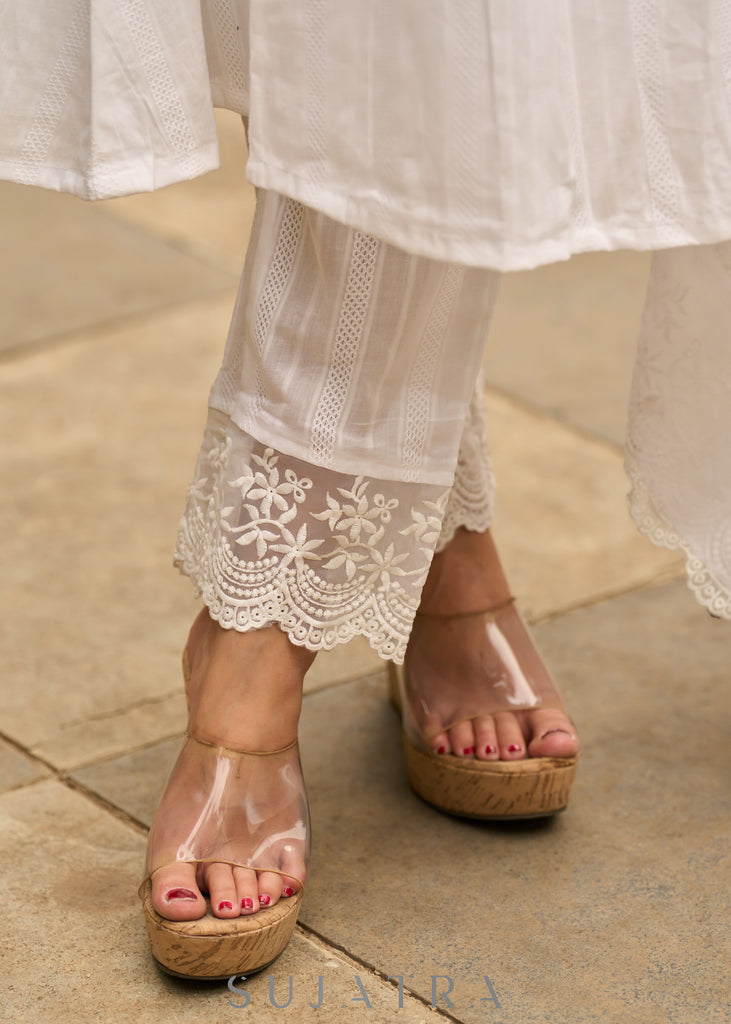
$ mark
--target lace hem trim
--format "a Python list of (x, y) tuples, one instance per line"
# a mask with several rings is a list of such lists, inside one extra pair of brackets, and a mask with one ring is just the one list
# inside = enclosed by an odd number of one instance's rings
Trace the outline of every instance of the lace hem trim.
[(461, 440), (455, 475), (435, 552), (441, 552), (451, 541), (459, 527), (474, 532), (484, 532), (491, 527), (494, 516), (496, 486), (487, 439), (485, 404), (482, 377), (480, 373), (469, 407)]
[(449, 492), (430, 486), (396, 484), (400, 498), (386, 492), (389, 483), (325, 472), (325, 484), (300, 474), (305, 464), (249, 441), (233, 446), (230, 425), (208, 430), (179, 530), (174, 565), (189, 577), (213, 618), (224, 627), (245, 631), (278, 623), (294, 643), (314, 650), (329, 649), (363, 634), (381, 657), (402, 663), (421, 592), (439, 534)]
[(657, 546), (683, 552), (685, 556), (685, 568), (688, 586), (698, 602), (714, 616), (731, 620), (731, 594), (716, 578), (704, 562), (695, 555), (686, 542), (656, 507), (635, 456), (629, 445), (625, 457), (625, 470), (631, 486), (628, 501), (629, 512), (639, 531)]

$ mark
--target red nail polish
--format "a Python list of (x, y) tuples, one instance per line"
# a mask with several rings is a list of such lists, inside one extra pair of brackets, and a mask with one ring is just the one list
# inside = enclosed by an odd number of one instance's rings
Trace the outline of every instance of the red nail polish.
[(291, 897), (294, 893), (294, 889), (288, 886), (284, 886), (282, 892), (283, 896), (287, 897)]
[(447, 750), (446, 746), (442, 745), (437, 748), (435, 752), (439, 755), (446, 754)]
[(520, 752), (523, 748), (519, 745), (515, 744), (511, 744), (507, 747), (508, 752)]
[(219, 902), (218, 907), (218, 911), (225, 910), (233, 910), (233, 905), (231, 901), (226, 900)]
[(496, 753), (496, 748), (493, 744), (488, 744), (485, 748), (485, 753), (488, 754), (492, 754)]
[(196, 900), (197, 898), (196, 894), (189, 889), (181, 888), (170, 889), (166, 894), (166, 900)]
[(463, 755), (466, 756), (470, 756), (474, 755), (475, 751), (475, 747), (471, 746), (463, 749)]
[(271, 897), (267, 894), (259, 894), (259, 902), (260, 906), (268, 906), (271, 901)]
[(242, 910), (253, 910), (254, 904), (253, 899), (249, 897), (244, 897), (246, 898), (242, 898), (241, 904)]

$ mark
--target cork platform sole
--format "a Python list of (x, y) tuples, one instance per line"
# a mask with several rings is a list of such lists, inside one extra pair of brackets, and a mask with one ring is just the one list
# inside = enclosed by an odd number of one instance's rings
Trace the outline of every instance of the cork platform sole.
[(209, 911), (200, 919), (192, 921), (171, 921), (160, 916), (153, 907), (151, 882), (148, 878), (143, 885), (141, 895), (149, 939), (153, 956), (165, 971), (177, 977), (207, 981), (224, 980), (236, 975), (251, 974), (268, 966), (282, 953), (292, 936), (303, 894), (302, 889), (291, 897), (281, 899), (274, 907), (261, 909), (256, 914), (230, 919), (215, 918)]
[[(485, 761), (446, 754), (438, 755), (416, 747), (404, 733), (403, 742), (409, 783), (416, 794), (438, 809), (456, 816), (489, 820), (513, 820), (548, 816), (563, 810), (567, 805), (578, 762), (578, 756), (566, 758), (541, 757), (510, 761)], [(390, 696), (395, 709), (401, 714), (400, 666), (389, 663)]]

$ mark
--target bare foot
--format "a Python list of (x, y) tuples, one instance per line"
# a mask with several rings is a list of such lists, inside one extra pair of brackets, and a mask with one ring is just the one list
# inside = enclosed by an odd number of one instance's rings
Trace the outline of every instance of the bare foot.
[[(296, 743), (303, 677), (316, 655), (304, 648), (294, 646), (277, 626), (245, 633), (220, 628), (203, 610), (192, 625), (188, 644), (191, 672), (189, 687), (189, 737), (177, 761), (155, 816), (148, 845), (148, 869), (152, 874), (152, 902), (158, 914), (171, 920), (195, 920), (207, 912), (205, 893), (209, 893), (211, 913), (220, 918), (233, 918), (269, 907), (298, 891), (305, 879), (307, 847), (307, 811)], [(257, 870), (239, 865), (249, 863), (274, 870)]]
[[(516, 760), (528, 757), (571, 757), (579, 751), (578, 738), (545, 665), (510, 597), (510, 593), (491, 535), (459, 530), (450, 544), (434, 558), (406, 654), (406, 675), (413, 721), (432, 752), (488, 760)], [(486, 609), (497, 609), (493, 614), (468, 614)], [(506, 706), (526, 709), (511, 711)]]

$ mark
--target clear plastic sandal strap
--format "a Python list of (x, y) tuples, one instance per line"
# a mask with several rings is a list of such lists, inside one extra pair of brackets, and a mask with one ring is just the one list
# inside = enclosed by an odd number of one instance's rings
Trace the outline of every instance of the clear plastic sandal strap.
[(235, 750), (188, 735), (172, 772), (149, 841), (148, 874), (174, 862), (199, 863), (219, 862), (261, 871), (271, 871), (301, 880), (305, 873), (309, 850), (309, 812), (296, 741), (281, 750), (263, 753)]
[(185, 736), (189, 739), (204, 746), (215, 750), (226, 756), (236, 757), (239, 756), (250, 756), (261, 757), (274, 756), (285, 753), (297, 746), (297, 739), (283, 747), (270, 751), (257, 751), (245, 749), (231, 748), (220, 744), (216, 742), (204, 739), (186, 731)]
[(461, 612), (440, 613), (417, 611), (416, 616), (420, 618), (430, 618), (448, 620), (482, 616), (495, 615), (507, 608), (515, 603), (515, 597), (511, 596), (500, 603), (491, 606), (487, 608)]

